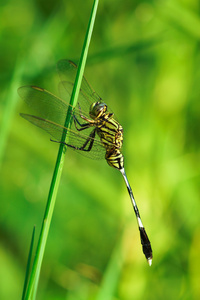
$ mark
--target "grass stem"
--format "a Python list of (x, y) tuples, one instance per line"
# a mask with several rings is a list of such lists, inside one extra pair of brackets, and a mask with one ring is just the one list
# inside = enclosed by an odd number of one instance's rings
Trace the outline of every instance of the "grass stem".
[[(59, 184), (64, 163), (64, 158), (66, 150), (66, 146), (61, 143), (60, 145), (51, 184), (48, 197), (45, 211), (42, 225), (37, 247), (29, 282), (27, 287), (27, 291), (25, 299), (35, 299), (39, 278), (44, 253), (48, 235), (56, 198)], [(94, 0), (94, 1), (87, 30), (80, 59), (78, 66), (75, 82), (70, 101), (70, 107), (67, 114), (65, 123), (65, 127), (70, 128), (71, 111), (76, 105), (80, 88), (83, 75), (87, 57), (90, 43), (95, 20), (98, 4), (98, 0)]]

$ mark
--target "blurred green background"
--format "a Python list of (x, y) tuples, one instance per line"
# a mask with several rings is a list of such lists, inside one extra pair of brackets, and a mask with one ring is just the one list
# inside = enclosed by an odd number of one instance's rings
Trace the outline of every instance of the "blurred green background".
[[(124, 144), (125, 168), (139, 207), (142, 219), (152, 243), (154, 257), (152, 267), (148, 267), (141, 248), (135, 216), (121, 174), (116, 170), (109, 167), (105, 161), (89, 160), (72, 151), (68, 150), (43, 263), (37, 299), (98, 300), (167, 299), (200, 299), (200, 154), (199, 150), (200, 138), (200, 4), (198, 0), (145, 1), (121, 0), (101, 0), (99, 6), (87, 64), (85, 72), (89, 82), (116, 114), (124, 129)], [(50, 142), (49, 135), (20, 118), (19, 112), (26, 112), (27, 108), (16, 92), (20, 85), (34, 84), (56, 93), (59, 80), (56, 70), (56, 62), (62, 58), (79, 59), (93, 0), (59, 1), (46, 0), (26, 1), (2, 0), (0, 6), (0, 170), (0, 299), (20, 299), (22, 291), (29, 248), (33, 226), (36, 225), (36, 241), (39, 233), (58, 149), (58, 145)]]

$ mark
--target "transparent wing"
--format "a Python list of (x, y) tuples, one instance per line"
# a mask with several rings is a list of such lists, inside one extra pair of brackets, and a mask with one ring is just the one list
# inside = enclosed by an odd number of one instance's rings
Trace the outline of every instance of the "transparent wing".
[[(85, 143), (88, 138), (89, 142), (94, 139), (92, 148), (90, 152), (75, 149), (78, 152), (82, 154), (87, 157), (94, 159), (104, 159), (105, 157), (105, 149), (99, 138), (97, 134), (96, 134), (95, 138), (92, 138), (87, 135), (89, 134), (85, 134), (85, 129), (84, 131), (84, 135), (83, 132), (75, 131), (71, 129), (68, 129), (54, 122), (35, 116), (27, 114), (20, 114), (23, 118), (27, 120), (31, 123), (44, 130), (48, 133), (55, 139), (60, 142), (62, 138), (63, 130), (66, 129), (67, 131), (67, 138), (66, 143), (75, 147), (80, 147)], [(95, 128), (89, 128), (91, 133), (91, 131)]]
[[(65, 81), (61, 81), (63, 82), (60, 82), (58, 87), (59, 89), (61, 99), (62, 99), (67, 103), (69, 103), (73, 88), (74, 84), (71, 82)], [(82, 112), (84, 116), (88, 116), (90, 119), (89, 114), (91, 103), (87, 96), (84, 92), (85, 91), (80, 90), (78, 98), (78, 106), (82, 107), (81, 108), (81, 112)], [(77, 110), (76, 108), (75, 111)]]
[[(59, 86), (60, 95), (62, 99), (67, 99), (69, 88), (72, 92), (73, 84), (75, 80), (76, 75), (77, 71), (77, 65), (73, 62), (69, 60), (65, 59), (58, 61), (57, 66), (58, 72), (61, 79)], [(81, 108), (86, 112), (89, 112), (91, 104), (98, 101), (100, 102), (104, 102), (102, 98), (96, 93), (90, 85), (85, 77), (86, 76), (83, 76), (79, 96), (79, 100), (77, 101), (81, 104)], [(107, 106), (108, 112), (113, 113), (112, 108), (111, 110), (109, 106)], [(69, 97), (68, 100), (68, 104), (70, 100), (70, 98)], [(71, 84), (71, 89), (70, 87)]]
[[(77, 69), (77, 65), (73, 62), (69, 60), (63, 59), (64, 60), (60, 60), (57, 64), (58, 72), (62, 82), (66, 82), (67, 81), (74, 82), (75, 80)], [(102, 99), (92, 88), (85, 77), (84, 75), (83, 77), (80, 91), (84, 94), (85, 98), (87, 99), (90, 104), (98, 101), (102, 102)]]
[[(39, 117), (50, 120), (63, 126), (64, 126), (65, 120), (69, 105), (66, 103), (70, 97), (73, 86), (73, 84), (68, 82), (63, 82), (62, 85), (63, 89), (65, 89), (65, 98), (64, 100), (58, 97), (46, 90), (42, 88), (34, 86), (23, 86), (18, 89), (18, 93), (22, 99), (26, 102), (29, 107), (33, 109), (38, 113)], [(73, 114), (78, 118), (82, 124), (83, 120), (80, 117), (80, 112), (79, 108), (77, 109), (73, 109)], [(81, 112), (84, 116), (89, 118), (89, 111), (85, 112), (80, 103)], [(83, 97), (84, 100), (84, 97), (81, 93), (80, 97), (80, 101)]]

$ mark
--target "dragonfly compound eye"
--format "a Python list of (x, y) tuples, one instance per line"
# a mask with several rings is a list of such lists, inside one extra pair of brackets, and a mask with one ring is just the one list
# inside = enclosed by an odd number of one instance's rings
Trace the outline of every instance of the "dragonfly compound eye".
[(101, 117), (107, 110), (107, 105), (104, 103), (100, 102), (96, 102), (92, 104), (90, 108), (90, 117), (94, 119), (94, 118), (99, 117)]

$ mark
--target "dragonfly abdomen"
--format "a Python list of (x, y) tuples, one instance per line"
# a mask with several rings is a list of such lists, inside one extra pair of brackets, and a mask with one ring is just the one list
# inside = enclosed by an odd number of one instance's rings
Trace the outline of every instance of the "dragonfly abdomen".
[(108, 150), (106, 152), (105, 158), (108, 164), (112, 167), (116, 168), (120, 170), (120, 169), (124, 168), (124, 157), (120, 150), (116, 148), (112, 148), (114, 149)]

